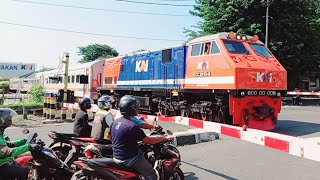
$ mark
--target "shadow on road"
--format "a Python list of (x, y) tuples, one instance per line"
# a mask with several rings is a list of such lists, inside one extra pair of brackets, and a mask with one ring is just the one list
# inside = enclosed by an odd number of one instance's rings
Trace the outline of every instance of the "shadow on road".
[(185, 179), (186, 180), (197, 180), (200, 178), (197, 177), (195, 173), (191, 172), (186, 172), (184, 173)]
[[(186, 164), (197, 168), (205, 171), (215, 175), (219, 176), (228, 180), (239, 180), (235, 178), (234, 178), (218, 172), (212, 170), (206, 169), (202, 167), (200, 167), (197, 165), (192, 164), (184, 161), (181, 161)], [(187, 179), (198, 179), (200, 178), (196, 177), (195, 173), (193, 173), (187, 172), (189, 173), (185, 173), (186, 180)]]
[[(290, 135), (293, 136), (300, 136), (307, 135), (320, 132), (320, 124), (305, 122), (303, 122), (296, 120), (279, 120), (277, 126), (276, 124), (276, 128), (273, 130), (271, 131), (273, 132)], [(320, 121), (318, 122), (320, 123)]]

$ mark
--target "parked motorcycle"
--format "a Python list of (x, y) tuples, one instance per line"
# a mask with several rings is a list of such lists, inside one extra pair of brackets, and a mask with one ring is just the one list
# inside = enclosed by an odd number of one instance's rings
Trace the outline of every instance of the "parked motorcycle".
[[(154, 168), (159, 175), (159, 179), (164, 180), (184, 180), (184, 176), (182, 170), (180, 169), (181, 161), (180, 153), (179, 152), (175, 145), (170, 142), (164, 142), (152, 145), (140, 142), (139, 147), (144, 156), (148, 161)], [(92, 179), (110, 179), (114, 180), (123, 179), (134, 179), (139, 180), (143, 178), (136, 172), (134, 170), (119, 164), (114, 163), (111, 158), (80, 158), (79, 161), (74, 162), (78, 169), (82, 169), (73, 174), (71, 180)], [(165, 133), (160, 129), (152, 133), (152, 135), (164, 135)], [(167, 134), (172, 135), (171, 131), (167, 131)]]

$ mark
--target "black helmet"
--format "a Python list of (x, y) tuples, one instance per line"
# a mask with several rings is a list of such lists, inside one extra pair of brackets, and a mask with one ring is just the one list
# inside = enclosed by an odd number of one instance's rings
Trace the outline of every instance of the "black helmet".
[(87, 97), (83, 97), (85, 98), (81, 98), (78, 103), (81, 110), (82, 109), (90, 109), (91, 108), (91, 104), (95, 103), (93, 101), (93, 100)]
[(6, 128), (12, 125), (12, 119), (13, 117), (18, 115), (15, 111), (9, 108), (0, 108), (0, 128)]
[(125, 116), (136, 116), (138, 114), (140, 105), (139, 101), (133, 96), (131, 95), (125, 95), (127, 96), (123, 96), (120, 100), (119, 106), (121, 114)]
[(108, 95), (104, 95), (99, 98), (97, 103), (99, 108), (102, 109), (111, 109), (112, 105), (112, 103), (116, 102), (115, 101), (114, 98)]

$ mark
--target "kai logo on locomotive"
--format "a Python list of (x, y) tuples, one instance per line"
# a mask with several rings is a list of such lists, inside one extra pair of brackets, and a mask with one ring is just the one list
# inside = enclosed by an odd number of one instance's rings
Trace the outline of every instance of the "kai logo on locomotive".
[(209, 69), (209, 63), (207, 62), (198, 62), (197, 70), (198, 69)]
[(138, 60), (137, 62), (136, 60), (136, 65), (135, 72), (148, 72), (148, 60)]
[(257, 82), (272, 82), (273, 78), (272, 73), (265, 73), (257, 72), (257, 79), (256, 77)]

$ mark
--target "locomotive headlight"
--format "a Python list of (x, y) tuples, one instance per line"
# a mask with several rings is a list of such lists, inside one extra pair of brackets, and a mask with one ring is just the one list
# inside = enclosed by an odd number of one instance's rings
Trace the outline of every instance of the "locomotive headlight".
[(280, 97), (281, 95), (280, 91), (279, 93), (278, 91), (277, 96)]
[(245, 96), (245, 92), (241, 92), (241, 96)]

